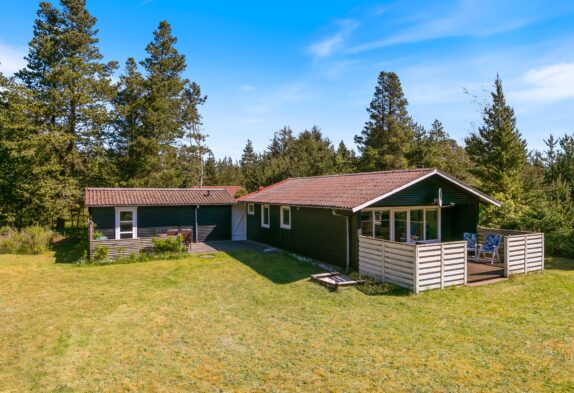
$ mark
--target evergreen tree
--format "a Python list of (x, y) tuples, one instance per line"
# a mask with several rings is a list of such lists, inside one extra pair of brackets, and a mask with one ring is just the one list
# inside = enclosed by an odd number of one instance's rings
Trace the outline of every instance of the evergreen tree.
[[(112, 181), (106, 163), (108, 157), (105, 142), (105, 132), (112, 119), (108, 107), (115, 93), (111, 80), (111, 75), (117, 66), (115, 62), (104, 63), (98, 48), (96, 20), (86, 9), (84, 0), (62, 0), (59, 9), (46, 2), (41, 3), (34, 25), (34, 36), (30, 42), (26, 68), (17, 73), (17, 77), (31, 93), (38, 110), (34, 111), (34, 121), (39, 130), (37, 135), (42, 141), (42, 150), (51, 149), (45, 162), (59, 166), (46, 171), (56, 176), (55, 181), (62, 186), (57, 198), (60, 205), (58, 215), (63, 216), (67, 213), (78, 214), (81, 208), (82, 188), (88, 185), (104, 185)], [(41, 147), (40, 142), (32, 144)]]
[(260, 160), (258, 156), (255, 152), (253, 146), (252, 141), (248, 140), (245, 147), (240, 161), (240, 165), (244, 182), (243, 184), (246, 190), (249, 192), (256, 191), (262, 182), (259, 165), (261, 165)]
[(323, 136), (321, 130), (317, 126), (313, 126), (310, 131), (306, 130), (300, 133), (294, 142), (292, 150), (289, 157), (290, 165), (290, 176), (316, 176), (335, 172), (335, 152), (329, 139)]
[(494, 194), (502, 193), (508, 198), (518, 200), (522, 189), (522, 179), (527, 159), (526, 144), (516, 126), (516, 120), (513, 109), (505, 102), (501, 78), (497, 75), (494, 85), (494, 90), (491, 94), (492, 103), (483, 108), (483, 125), (479, 128), (477, 133), (472, 133), (466, 140), (466, 151), (475, 164), (473, 171), (480, 180), (484, 191)]
[(338, 146), (336, 153), (335, 162), (335, 173), (353, 173), (356, 169), (356, 159), (355, 152), (351, 150), (350, 151), (342, 140)]
[(472, 166), (465, 150), (455, 140), (450, 138), (449, 134), (445, 131), (441, 122), (437, 118), (432, 124), (430, 130), (427, 131), (423, 126), (416, 125), (414, 129), (414, 141), (413, 146), (408, 156), (410, 164), (415, 167), (436, 168), (440, 169), (454, 176), (459, 179), (472, 182), (468, 169)]
[(146, 74), (140, 73), (134, 60), (130, 58), (126, 64), (126, 71), (120, 81), (120, 88), (115, 104), (116, 114), (117, 154), (121, 177), (125, 184), (136, 186), (179, 186), (190, 187), (202, 184), (203, 168), (203, 155), (210, 152), (204, 143), (206, 136), (200, 131), (201, 117), (197, 108), (207, 100), (202, 94), (199, 85), (181, 76), (186, 69), (185, 56), (179, 53), (175, 47), (177, 39), (173, 36), (171, 26), (163, 20), (154, 34), (154, 38), (146, 47), (147, 57), (140, 63)]
[(379, 75), (373, 98), (367, 111), (369, 115), (369, 119), (365, 124), (364, 128), (360, 135), (354, 137), (361, 153), (361, 169), (367, 171), (376, 170), (399, 169), (408, 167), (407, 155), (410, 150), (413, 136), (413, 128), (412, 121), (407, 112), (408, 101), (404, 96), (399, 78), (396, 73), (382, 71)]

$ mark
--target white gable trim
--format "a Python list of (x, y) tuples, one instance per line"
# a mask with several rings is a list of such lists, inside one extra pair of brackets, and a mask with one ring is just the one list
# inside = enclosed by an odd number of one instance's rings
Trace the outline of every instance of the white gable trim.
[(379, 196), (353, 208), (352, 211), (354, 213), (359, 211), (379, 201), (388, 197), (409, 187), (434, 175), (437, 175), (451, 182), (464, 189), (468, 192), (476, 196), (480, 199), (487, 202), (499, 207), (501, 206), (500, 202), (481, 193), (471, 188), (463, 183), (440, 172), (435, 169), (435, 170), (407, 183), (402, 186), (395, 189), (389, 192)]

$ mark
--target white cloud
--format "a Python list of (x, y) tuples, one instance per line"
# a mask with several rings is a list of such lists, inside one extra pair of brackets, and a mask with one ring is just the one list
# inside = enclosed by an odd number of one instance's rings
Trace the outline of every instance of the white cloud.
[(255, 86), (247, 84), (240, 86), (240, 90), (243, 92), (251, 92), (255, 90), (256, 89)]
[(26, 48), (10, 46), (0, 43), (0, 71), (5, 74), (10, 75), (18, 71), (26, 66), (26, 61), (25, 63), (24, 57), (26, 54)]
[(513, 99), (525, 101), (551, 102), (574, 98), (574, 63), (559, 63), (529, 70), (524, 75), (522, 79), (529, 87), (525, 89), (514, 91), (510, 95)]
[(350, 19), (338, 21), (339, 29), (334, 35), (310, 46), (308, 50), (313, 56), (320, 57), (326, 57), (332, 55), (335, 51), (341, 47), (344, 42), (348, 37), (359, 25), (357, 21)]

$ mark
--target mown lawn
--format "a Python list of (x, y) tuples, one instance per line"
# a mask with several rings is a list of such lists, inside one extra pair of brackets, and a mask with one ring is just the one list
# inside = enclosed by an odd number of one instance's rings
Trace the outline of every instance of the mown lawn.
[(210, 258), (194, 256), (185, 259), (110, 266), (81, 266), (55, 262), (55, 255), (27, 256), (0, 255), (0, 391), (381, 391), (574, 391), (574, 261), (548, 260), (546, 272), (487, 286), (428, 292), (417, 296), (384, 287), (353, 288), (332, 292), (305, 279), (318, 269), (281, 254), (272, 255), (243, 251), (230, 256), (220, 253)]

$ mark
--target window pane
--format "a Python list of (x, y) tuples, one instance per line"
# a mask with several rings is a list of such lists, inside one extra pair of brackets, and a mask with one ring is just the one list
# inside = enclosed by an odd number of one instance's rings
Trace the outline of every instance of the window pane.
[(120, 221), (132, 221), (132, 216), (133, 212), (131, 211), (121, 211), (120, 214)]
[(284, 208), (283, 211), (283, 225), (288, 226), (290, 226), (290, 209), (286, 208)]
[(394, 241), (401, 242), (407, 242), (407, 211), (401, 211), (399, 212), (395, 212), (394, 216), (395, 236)]
[(133, 234), (131, 233), (120, 233), (120, 239), (132, 238), (133, 236)]
[(423, 210), (411, 210), (410, 215), (410, 231), (411, 241), (423, 240)]
[(380, 211), (382, 212), (377, 211), (375, 214), (375, 237), (380, 238), (386, 240), (390, 240), (390, 211)]
[(434, 240), (438, 239), (438, 210), (426, 210), (426, 240)]
[(263, 221), (265, 225), (268, 225), (269, 223), (269, 207), (264, 207), (263, 213), (264, 211)]
[(361, 213), (361, 234), (364, 236), (372, 236), (373, 232), (372, 231), (372, 212), (365, 212)]
[(130, 222), (128, 223), (120, 223), (120, 232), (131, 232), (133, 231), (132, 227), (132, 223)]

